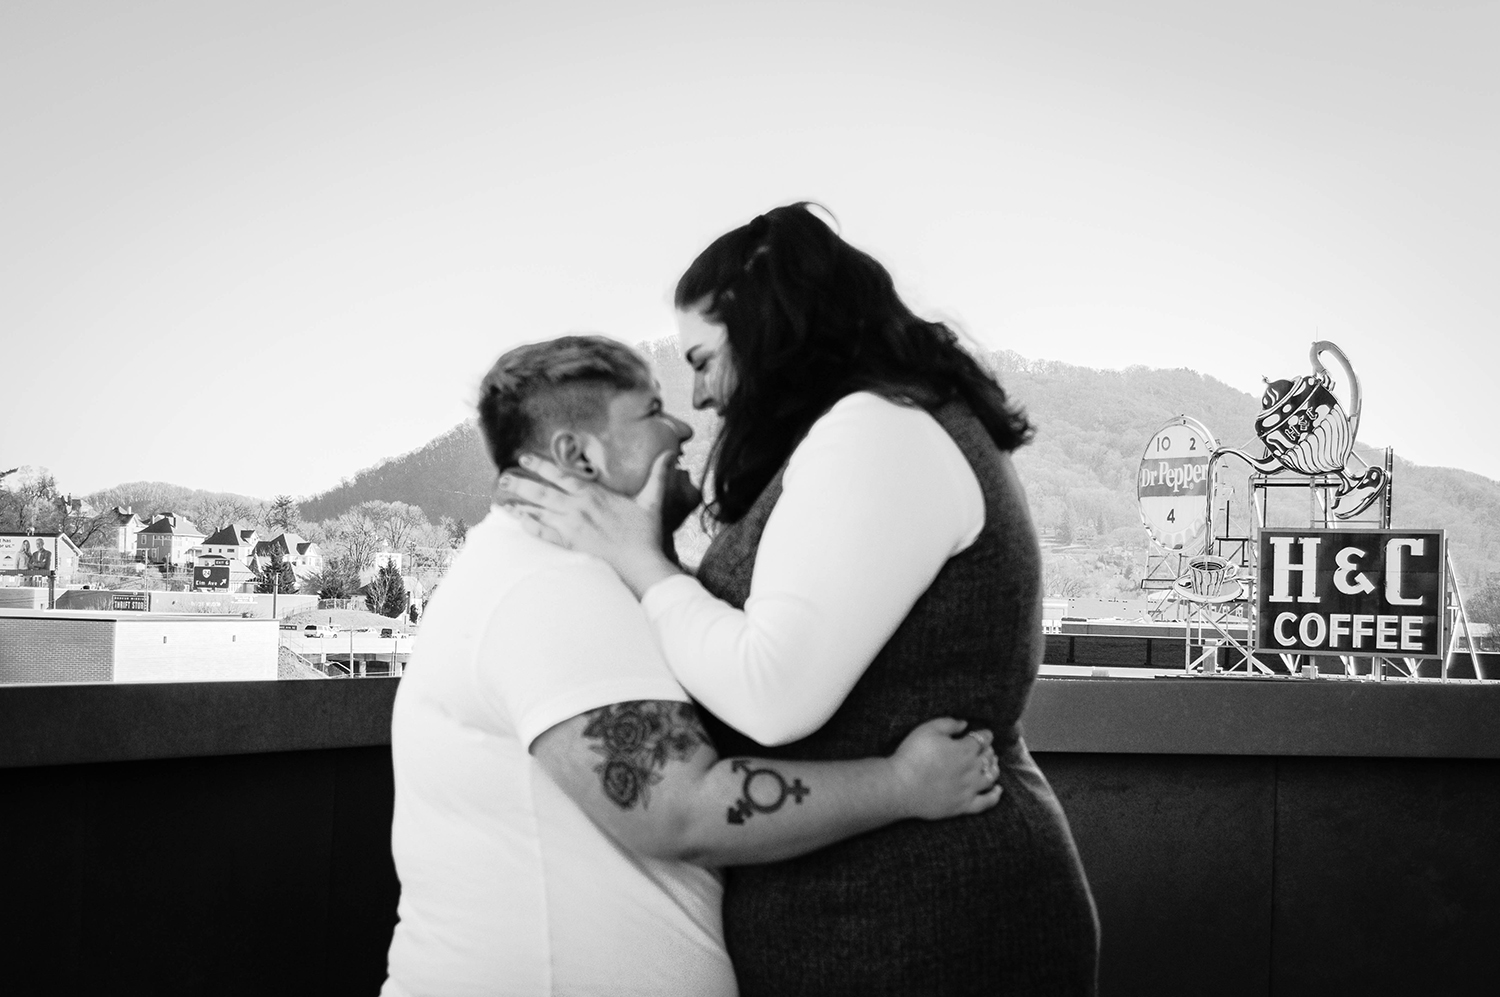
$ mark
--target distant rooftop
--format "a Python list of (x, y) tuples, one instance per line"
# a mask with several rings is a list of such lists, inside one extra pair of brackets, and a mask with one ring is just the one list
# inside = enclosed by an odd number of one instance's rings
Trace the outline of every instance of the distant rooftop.
[(255, 547), (255, 555), (260, 556), (269, 556), (274, 551), (279, 551), (284, 555), (296, 554), (300, 555), (305, 554), (313, 544), (295, 533), (284, 532), (274, 538), (258, 542)]
[(256, 531), (241, 524), (233, 523), (220, 528), (202, 542), (207, 546), (248, 546), (256, 535)]
[(205, 532), (185, 517), (175, 513), (163, 513), (158, 516), (154, 522), (144, 527), (140, 532), (147, 534), (161, 534), (182, 536), (189, 535), (202, 538)]

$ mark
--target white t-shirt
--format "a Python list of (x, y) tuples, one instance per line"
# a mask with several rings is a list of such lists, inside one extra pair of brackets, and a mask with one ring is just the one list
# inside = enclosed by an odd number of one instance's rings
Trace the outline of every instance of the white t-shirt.
[(605, 835), (549, 778), (527, 751), (532, 740), (557, 723), (616, 701), (687, 699), (662, 662), (639, 605), (604, 562), (533, 539), (498, 510), (471, 530), (424, 618), (415, 654), (396, 697), (392, 733), (396, 794), (392, 846), (402, 890), (384, 995), (733, 995), (737, 990), (721, 935), (721, 880), (699, 865), (636, 856)]
[(763, 744), (784, 744), (812, 734), (830, 718), (949, 558), (973, 545), (984, 525), (984, 500), (977, 478), (955, 442), (930, 413), (865, 391), (845, 396), (814, 424), (788, 460), (781, 493), (757, 549), (751, 589), (742, 611), (712, 597), (694, 578), (679, 574), (653, 585), (641, 599), (666, 660), (683, 686), (717, 717)]

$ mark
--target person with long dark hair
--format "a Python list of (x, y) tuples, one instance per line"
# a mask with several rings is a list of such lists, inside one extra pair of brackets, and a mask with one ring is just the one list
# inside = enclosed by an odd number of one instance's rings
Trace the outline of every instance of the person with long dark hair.
[(1095, 989), (1099, 924), (1063, 810), (1025, 747), (1018, 725), (1041, 659), (1041, 565), (1036, 535), (1010, 453), (1031, 438), (1030, 423), (946, 325), (918, 318), (900, 299), (886, 270), (799, 203), (774, 209), (714, 241), (681, 276), (675, 295), (683, 354), (694, 370), (694, 406), (716, 409), (724, 421), (711, 456), (714, 537), (694, 579), (663, 553), (658, 512), (664, 463), (635, 501), (566, 480), (533, 461), (532, 468), (559, 488), (508, 478), (502, 487), (531, 506), (532, 530), (605, 559), (642, 601), (669, 667), (706, 712), (721, 752), (829, 759), (888, 753), (923, 718), (944, 713), (993, 730), (1002, 765), (1000, 803), (986, 813), (938, 824), (899, 823), (792, 860), (729, 871), (723, 908), (727, 944), (743, 994), (1092, 994)]

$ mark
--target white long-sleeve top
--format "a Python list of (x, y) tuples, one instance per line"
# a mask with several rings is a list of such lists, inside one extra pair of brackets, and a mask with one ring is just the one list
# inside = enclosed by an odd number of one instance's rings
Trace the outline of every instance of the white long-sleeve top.
[(827, 722), (947, 560), (973, 544), (984, 524), (983, 496), (977, 478), (956, 444), (928, 412), (863, 391), (844, 397), (815, 423), (790, 458), (783, 480), (783, 492), (768, 520), (758, 548), (750, 592), (742, 611), (714, 598), (692, 576), (676, 575), (651, 586), (641, 601), (670, 669), (691, 695), (722, 720), (764, 745), (784, 744), (809, 735)]

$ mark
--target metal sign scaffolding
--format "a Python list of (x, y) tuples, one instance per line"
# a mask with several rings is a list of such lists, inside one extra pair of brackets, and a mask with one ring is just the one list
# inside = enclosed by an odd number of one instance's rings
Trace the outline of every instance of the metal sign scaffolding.
[[(1316, 676), (1318, 658), (1337, 659), (1345, 675), (1419, 677), (1423, 660), (1440, 660), (1439, 675), (1446, 680), (1462, 633), (1476, 678), (1485, 678), (1443, 530), (1393, 530), (1391, 523), (1394, 459), (1391, 448), (1363, 453), (1354, 450), (1361, 402), (1357, 377), (1340, 349), (1330, 342), (1315, 342), (1311, 351), (1313, 375), (1268, 383), (1255, 429), (1266, 449), (1263, 457), (1214, 444), (1198, 466), (1151, 469), (1152, 448), (1189, 425), (1211, 441), (1206, 428), (1182, 415), (1166, 425), (1148, 445), (1138, 488), (1143, 520), (1158, 544), (1141, 587), (1163, 593), (1152, 616), (1185, 622), (1184, 669), (1190, 673), (1213, 673), (1227, 651), (1223, 671), (1270, 674), (1277, 659), (1289, 673)], [(1229, 509), (1233, 489), (1225, 480), (1224, 463), (1232, 458), (1248, 463), (1249, 515), (1243, 535), (1230, 530)], [(1169, 506), (1175, 519), (1191, 524), (1187, 543), (1167, 544), (1150, 504)], [(1319, 359), (1324, 353), (1336, 357), (1349, 383), (1347, 411), (1334, 390), (1335, 380)], [(1287, 517), (1271, 496), (1300, 494), (1306, 495), (1306, 515)], [(1160, 475), (1175, 485), (1170, 500), (1155, 482)], [(1183, 480), (1199, 485), (1189, 492)]]

